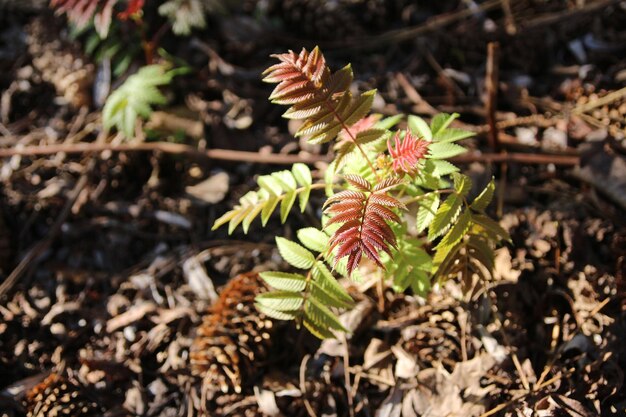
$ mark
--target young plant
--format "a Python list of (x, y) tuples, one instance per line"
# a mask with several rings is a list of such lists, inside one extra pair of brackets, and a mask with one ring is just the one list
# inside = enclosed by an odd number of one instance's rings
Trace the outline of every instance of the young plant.
[(127, 80), (108, 97), (102, 112), (104, 128), (108, 130), (114, 126), (128, 138), (133, 137), (137, 117), (148, 118), (152, 112), (152, 106), (167, 103), (166, 97), (158, 90), (160, 86), (168, 85), (174, 76), (180, 73), (183, 69), (168, 70), (162, 65), (143, 66), (136, 74), (129, 76)]
[(284, 224), (296, 199), (300, 200), (300, 209), (304, 210), (311, 190), (325, 188), (328, 198), (324, 204), (323, 229), (307, 228), (298, 231), (299, 244), (277, 236), (278, 249), (285, 261), (303, 273), (267, 272), (259, 274), (274, 290), (257, 296), (256, 303), (258, 310), (276, 319), (295, 320), (319, 338), (333, 337), (333, 331), (345, 331), (335, 314), (336, 309), (349, 308), (354, 302), (334, 276), (355, 277), (360, 265), (369, 260), (383, 277), (389, 279), (398, 292), (410, 288), (419, 295), (426, 295), (433, 283), (460, 276), (469, 287), (476, 276), (486, 278), (493, 266), (495, 244), (510, 238), (505, 231), (484, 213), (495, 192), (493, 179), (474, 201), (467, 201), (472, 181), (447, 160), (466, 151), (457, 141), (473, 136), (471, 132), (449, 127), (458, 115), (439, 114), (428, 124), (418, 116), (408, 116), (408, 129), (390, 131), (404, 117), (398, 116), (384, 118), (369, 114), (376, 91), (354, 94), (349, 90), (354, 76), (349, 65), (333, 73), (328, 67), (320, 50), (316, 49), (274, 55), (280, 62), (266, 69), (264, 81), (278, 84), (270, 96), (273, 103), (290, 106), (283, 117), (304, 121), (295, 136), (305, 136), (312, 143), (335, 142), (335, 158), (328, 168), (323, 181), (313, 182), (309, 168), (297, 163), (291, 170), (258, 177), (259, 190), (250, 192), (241, 198), (239, 204), (216, 221), (213, 229), (229, 223), (229, 234), (241, 223), (245, 233), (254, 219), (260, 215), (264, 226), (280, 202), (280, 218)]

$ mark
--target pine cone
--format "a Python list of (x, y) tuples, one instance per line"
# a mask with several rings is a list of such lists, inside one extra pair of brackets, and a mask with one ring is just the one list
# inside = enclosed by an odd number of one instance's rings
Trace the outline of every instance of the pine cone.
[(87, 398), (83, 389), (76, 384), (58, 375), (53, 373), (42, 382), (27, 392), (24, 402), (24, 406), (27, 411), (27, 417), (42, 417), (59, 416), (78, 417), (101, 416), (103, 411), (98, 407), (96, 403)]
[(27, 38), (28, 50), (32, 57), (33, 66), (39, 71), (43, 80), (53, 85), (59, 95), (64, 97), (72, 106), (77, 107), (89, 105), (91, 101), (91, 95), (90, 91), (94, 78), (94, 68), (92, 64), (88, 63), (79, 51), (72, 45), (59, 39), (58, 34), (48, 20), (41, 18), (35, 18), (27, 28)]
[(243, 385), (254, 377), (254, 371), (267, 357), (270, 346), (270, 339), (274, 322), (256, 310), (254, 304), (255, 296), (266, 290), (266, 286), (256, 272), (234, 277), (223, 290), (217, 302), (213, 305), (197, 331), (190, 353), (192, 373), (203, 378), (203, 393), (210, 399), (218, 388), (224, 393), (231, 392), (240, 393)]

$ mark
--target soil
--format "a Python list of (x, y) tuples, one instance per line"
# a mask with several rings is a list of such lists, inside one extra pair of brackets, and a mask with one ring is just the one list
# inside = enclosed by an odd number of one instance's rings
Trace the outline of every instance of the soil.
[[(139, 416), (568, 416), (625, 415), (626, 309), (626, 7), (623, 1), (377, 1), (249, 0), (234, 3), (227, 13), (208, 15), (208, 27), (179, 38), (166, 29), (158, 45), (190, 69), (165, 88), (169, 104), (155, 111), (138, 136), (129, 141), (101, 129), (102, 92), (112, 90), (147, 60), (139, 47), (122, 75), (111, 74), (118, 62), (84, 52), (89, 33), (72, 37), (65, 20), (43, 6), (0, 5), (0, 416), (53, 416), (65, 409), (70, 415)], [(468, 294), (453, 280), (435, 288), (427, 298), (377, 287), (369, 281), (345, 283), (358, 304), (340, 317), (352, 332), (322, 342), (290, 323), (266, 320), (251, 307), (256, 284), (240, 284), (262, 270), (287, 270), (275, 247), (274, 236), (293, 237), (299, 228), (318, 224), (323, 194), (314, 194), (305, 213), (293, 213), (284, 225), (274, 216), (265, 228), (255, 221), (247, 234), (212, 228), (213, 222), (256, 185), (255, 178), (301, 160), (310, 163), (315, 176), (321, 176), (332, 150), (293, 139), (296, 126), (280, 117), (282, 109), (267, 102), (271, 87), (260, 82), (260, 73), (272, 63), (271, 53), (321, 46), (332, 69), (353, 63), (356, 90), (378, 89), (373, 111), (387, 115), (416, 114), (428, 119), (438, 112), (460, 113), (456, 126), (476, 131), (476, 136), (463, 142), (471, 151), (457, 162), (476, 184), (485, 184), (493, 174), (499, 187), (491, 212), (513, 239), (498, 251), (492, 279)], [(210, 370), (194, 365), (201, 357), (191, 352), (202, 336), (205, 348), (223, 354)], [(148, 28), (154, 32), (164, 23), (152, 4), (144, 11)], [(497, 94), (490, 96), (487, 90), (489, 59), (497, 69)], [(117, 41), (131, 46), (138, 33), (119, 29)], [(488, 58), (488, 44), (496, 42), (499, 53)], [(183, 153), (161, 145), (165, 142), (183, 145)], [(275, 164), (258, 163), (266, 155), (276, 155)], [(239, 364), (238, 376), (229, 376), (233, 361)], [(147, 144), (142, 150), (124, 149), (124, 145)]]

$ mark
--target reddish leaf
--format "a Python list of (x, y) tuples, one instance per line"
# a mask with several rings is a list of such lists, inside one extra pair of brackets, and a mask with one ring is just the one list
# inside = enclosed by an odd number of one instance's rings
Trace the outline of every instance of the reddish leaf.
[(424, 159), (428, 151), (429, 142), (423, 139), (419, 139), (407, 129), (404, 139), (400, 142), (400, 132), (397, 132), (393, 139), (394, 141), (394, 147), (392, 147), (391, 138), (388, 142), (388, 149), (392, 158), (393, 170), (399, 174), (408, 174), (414, 177), (418, 171), (418, 165), (421, 160)]
[(396, 247), (396, 238), (387, 221), (399, 222), (401, 218), (388, 207), (395, 207), (404, 208), (403, 204), (393, 197), (387, 194), (388, 190), (399, 183), (398, 179), (385, 180), (373, 189), (368, 181), (358, 175), (346, 175), (346, 180), (352, 185), (363, 191), (344, 191), (330, 198), (326, 212), (333, 214), (327, 224), (343, 223), (330, 238), (330, 250), (337, 248), (336, 263), (343, 257), (348, 257), (347, 268), (349, 274), (358, 266), (363, 254), (383, 268), (379, 253), (381, 251), (391, 254), (390, 246)]

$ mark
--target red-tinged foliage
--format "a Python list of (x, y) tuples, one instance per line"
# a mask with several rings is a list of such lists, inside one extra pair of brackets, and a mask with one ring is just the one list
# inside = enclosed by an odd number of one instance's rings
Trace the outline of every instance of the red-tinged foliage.
[(129, 0), (128, 4), (125, 10), (117, 14), (119, 19), (125, 21), (141, 12), (145, 2), (145, 0)]
[(303, 48), (299, 55), (292, 51), (284, 54), (276, 54), (271, 56), (282, 62), (269, 67), (264, 73), (265, 77), (263, 81), (271, 83), (278, 83), (271, 95), (270, 99), (279, 104), (285, 104), (290, 105), (300, 103), (309, 102), (318, 95), (323, 84), (329, 80), (330, 72), (326, 65), (324, 57), (317, 47), (310, 52)]
[(393, 139), (395, 144), (392, 148), (391, 139), (388, 140), (388, 149), (392, 158), (393, 170), (398, 174), (408, 174), (414, 177), (417, 173), (419, 168), (418, 164), (426, 155), (428, 151), (429, 142), (425, 140), (416, 137), (411, 132), (407, 130), (404, 139), (400, 141), (400, 132), (397, 132)]
[(343, 129), (338, 136), (338, 139), (345, 141), (350, 141), (358, 135), (358, 133), (364, 132), (374, 127), (375, 124), (380, 120), (381, 116), (376, 114), (374, 114), (363, 118), (347, 129)]
[(331, 215), (328, 225), (336, 223), (343, 223), (335, 232), (330, 240), (330, 250), (337, 248), (336, 262), (346, 256), (348, 257), (347, 268), (349, 274), (358, 266), (363, 254), (384, 269), (380, 259), (379, 250), (391, 254), (390, 246), (396, 248), (396, 237), (387, 222), (400, 222), (400, 217), (390, 209), (393, 208), (407, 209), (401, 202), (386, 193), (401, 182), (397, 179), (393, 178), (386, 179), (373, 188), (365, 178), (355, 175), (346, 175), (345, 179), (359, 191), (349, 190), (343, 191), (329, 198), (326, 203), (328, 206), (325, 211)]
[(112, 19), (113, 9), (118, 0), (51, 0), (50, 6), (57, 9), (58, 13), (63, 13), (67, 15), (69, 20), (79, 28), (84, 28), (93, 18), (95, 27), (100, 36), (103, 38), (107, 36)]

